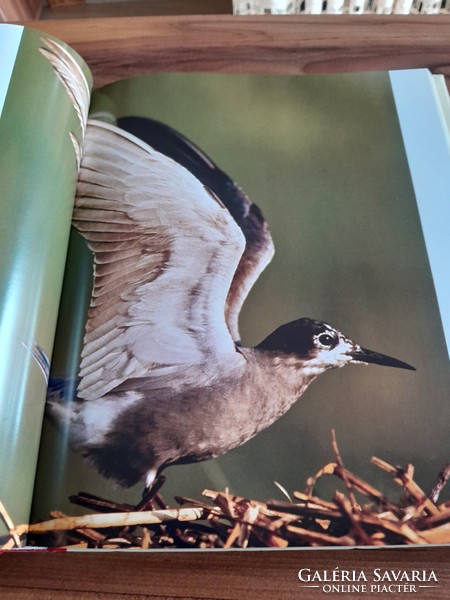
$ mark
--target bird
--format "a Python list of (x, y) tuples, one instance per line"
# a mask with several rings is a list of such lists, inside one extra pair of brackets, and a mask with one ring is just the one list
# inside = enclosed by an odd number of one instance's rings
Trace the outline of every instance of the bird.
[[(240, 339), (238, 323), (240, 310), (250, 290), (275, 253), (269, 228), (259, 208), (202, 150), (176, 130), (151, 119), (121, 120), (115, 125), (92, 119), (88, 121), (77, 187), (73, 224), (86, 241), (94, 257), (92, 297), (87, 317), (76, 399), (71, 402), (48, 402), (52, 417), (68, 426), (70, 445), (105, 477), (126, 488), (143, 482), (147, 491), (167, 466), (211, 460), (247, 442), (286, 413), (320, 374), (350, 364), (372, 364), (414, 370), (410, 364), (360, 346), (329, 323), (305, 317), (283, 324), (254, 347), (246, 347)], [(146, 142), (129, 130), (143, 129)]]

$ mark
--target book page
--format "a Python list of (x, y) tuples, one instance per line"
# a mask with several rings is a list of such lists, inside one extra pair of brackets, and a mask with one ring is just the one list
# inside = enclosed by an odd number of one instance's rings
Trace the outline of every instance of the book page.
[[(450, 104), (448, 94), (443, 77), (438, 78), (425, 71), (417, 71), (414, 78), (405, 76), (404, 72), (395, 72), (390, 76), (394, 91), (407, 155), (410, 166), (426, 245), (438, 301), (449, 356), (450, 358), (450, 285), (447, 259), (450, 249), (448, 230), (450, 223), (449, 189), (450, 185)], [(434, 102), (436, 110), (426, 115), (421, 114), (423, 104), (432, 106)], [(421, 93), (413, 93), (417, 88), (421, 89)]]
[(87, 67), (77, 55), (60, 42), (42, 34), (19, 26), (0, 25), (0, 44), (2, 59), (2, 74), (0, 90), (0, 184), (2, 191), (0, 227), (0, 341), (2, 352), (0, 372), (0, 499), (14, 524), (28, 520), (45, 402), (49, 362), (51, 357), (65, 262), (78, 166), (91, 85)]
[[(414, 465), (417, 484), (428, 494), (448, 458), (449, 389), (450, 377), (446, 344), (415, 195), (389, 76), (385, 73), (304, 76), (300, 77), (166, 73), (120, 82), (97, 91), (93, 96), (91, 117), (127, 129), (151, 145), (152, 139), (133, 117), (143, 117), (164, 123), (188, 139), (245, 191), (262, 212), (270, 230), (275, 250), (274, 257), (257, 281), (241, 311), (239, 326), (243, 348), (255, 347), (282, 324), (304, 317), (326, 322), (359, 345), (393, 357), (415, 367), (417, 371), (373, 365), (354, 364), (322, 373), (282, 417), (250, 440), (212, 460), (169, 466), (162, 471), (167, 479), (160, 491), (169, 508), (177, 508), (176, 496), (207, 502), (202, 490), (211, 489), (208, 499), (219, 493), (262, 502), (275, 498), (280, 503), (306, 490), (308, 479), (336, 460), (330, 437), (333, 428), (345, 466), (397, 503), (403, 488), (370, 460), (374, 456), (392, 465)], [(102, 474), (69, 445), (71, 423), (57, 425), (46, 422), (32, 519), (47, 519), (51, 509), (75, 516), (96, 510), (88, 497), (93, 494), (129, 511), (140, 503), (146, 477), (128, 489)], [(61, 349), (75, 339), (73, 354), (55, 356), (54, 379), (63, 380), (69, 363), (73, 365), (71, 397), (62, 395), (61, 402), (72, 416), (72, 425), (87, 406), (95, 407), (95, 399), (73, 404), (79, 383), (77, 356), (83, 344), (85, 316), (64, 307), (65, 314), (72, 315), (72, 325), (62, 325)], [(69, 261), (66, 277), (68, 289), (78, 288), (77, 277), (82, 277), (84, 311), (89, 303), (92, 280), (92, 257), (82, 236), (73, 232), (75, 258)], [(107, 433), (125, 406), (116, 399), (117, 387), (105, 393), (111, 400), (96, 417), (94, 407), (85, 422), (91, 428), (96, 449), (108, 444)], [(176, 394), (166, 398), (165, 427), (173, 424), (173, 438), (179, 430), (194, 432), (204, 413), (188, 415), (180, 427), (177, 417), (182, 407)], [(122, 432), (127, 443), (116, 448), (115, 461), (120, 462), (142, 430), (148, 427), (148, 446), (160, 433), (152, 428), (152, 417), (145, 425), (144, 408), (134, 420), (134, 430)], [(239, 426), (240, 397), (225, 418), (221, 412), (226, 394), (221, 387), (216, 412), (223, 419), (220, 437)], [(101, 543), (74, 531), (56, 540), (85, 547), (131, 543), (109, 539), (105, 529)], [(330, 502), (342, 483), (323, 473), (312, 493)], [(214, 534), (218, 544), (240, 547), (228, 521), (225, 535)], [(146, 335), (151, 349), (161, 347), (161, 363), (166, 356), (159, 330)], [(149, 530), (154, 548), (170, 546), (155, 524)], [(146, 373), (139, 375), (127, 399), (139, 398)], [(178, 287), (166, 297), (168, 313), (177, 293), (182, 297), (186, 289)], [(195, 223), (185, 229), (180, 221), (179, 236), (195, 236)], [(287, 536), (273, 543), (300, 545), (299, 539)], [(277, 375), (267, 371), (265, 382), (270, 393)], [(194, 257), (188, 267), (194, 280), (199, 264)], [(246, 538), (248, 545), (263, 544), (256, 533)], [(150, 395), (146, 401), (150, 409), (160, 398)], [(63, 307), (70, 306), (72, 292), (68, 291)], [(221, 319), (224, 306), (217, 306), (217, 319)], [(142, 196), (153, 198), (151, 186)], [(423, 104), (424, 113), (434, 108)], [(83, 450), (90, 458), (87, 441)], [(193, 397), (191, 414), (197, 407)], [(311, 358), (305, 349), (302, 359)]]

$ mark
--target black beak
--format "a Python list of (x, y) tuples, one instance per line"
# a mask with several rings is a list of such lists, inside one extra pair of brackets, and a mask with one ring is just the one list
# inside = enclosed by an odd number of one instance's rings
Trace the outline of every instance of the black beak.
[(356, 347), (353, 351), (349, 353), (355, 362), (359, 362), (375, 364), (386, 366), (411, 370), (416, 370), (414, 367), (404, 362), (399, 360), (364, 348)]

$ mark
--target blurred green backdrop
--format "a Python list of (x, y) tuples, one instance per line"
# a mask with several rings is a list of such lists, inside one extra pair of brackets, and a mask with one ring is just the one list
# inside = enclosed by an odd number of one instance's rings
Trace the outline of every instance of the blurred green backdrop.
[[(415, 364), (417, 372), (370, 366), (352, 366), (322, 374), (286, 416), (245, 445), (216, 460), (194, 465), (168, 468), (163, 495), (172, 505), (173, 495), (199, 496), (203, 488), (228, 489), (233, 493), (261, 500), (282, 496), (274, 480), (290, 491), (304, 488), (306, 479), (333, 458), (329, 432), (334, 427), (345, 465), (385, 491), (396, 489), (387, 476), (369, 463), (372, 454), (396, 464), (414, 463), (418, 483), (428, 491), (444, 463), (449, 460), (449, 365), (416, 206), (387, 73), (287, 77), (191, 74), (162, 74), (114, 84), (96, 92), (92, 110), (97, 119), (131, 115), (147, 116), (168, 123), (196, 143), (251, 196), (261, 208), (270, 226), (276, 249), (275, 258), (258, 282), (245, 305), (240, 322), (244, 343), (254, 345), (280, 324), (305, 315), (327, 321), (364, 346)], [(42, 450), (41, 471), (35, 517), (42, 517), (51, 509), (80, 512), (65, 501), (68, 495), (81, 490), (115, 499), (137, 502), (142, 489), (124, 490), (114, 488), (72, 454), (56, 455), (61, 436), (46, 424), (48, 442)]]

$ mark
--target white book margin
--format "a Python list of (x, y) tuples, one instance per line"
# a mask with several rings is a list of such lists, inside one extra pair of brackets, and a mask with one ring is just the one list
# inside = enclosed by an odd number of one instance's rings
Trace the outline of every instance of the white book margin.
[(14, 67), (24, 28), (23, 26), (5, 24), (0, 26), (0, 63), (1, 67), (0, 72), (0, 118), (2, 113), (11, 77)]
[(436, 88), (434, 77), (425, 70), (390, 71), (390, 78), (416, 197), (417, 204), (432, 274), (448, 351), (450, 358), (450, 134), (449, 129), (450, 101), (448, 95), (442, 88), (442, 80)]

